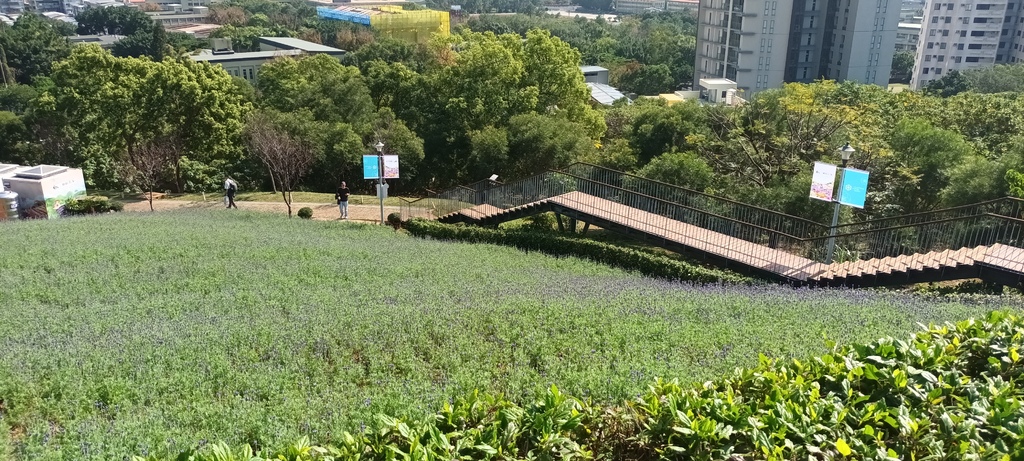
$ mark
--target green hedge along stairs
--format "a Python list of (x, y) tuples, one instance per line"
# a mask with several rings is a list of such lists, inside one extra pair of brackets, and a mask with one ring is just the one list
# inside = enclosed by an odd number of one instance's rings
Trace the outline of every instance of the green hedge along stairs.
[(866, 287), (976, 278), (1008, 286), (1024, 286), (1024, 200), (1009, 197), (955, 208), (841, 225), (835, 234), (835, 262), (826, 264), (830, 227), (820, 223), (712, 195), (589, 164), (577, 163), (558, 171), (550, 171), (505, 184), (483, 181), (403, 203), (403, 217), (428, 217), (443, 222), (491, 226), (540, 213), (554, 212), (567, 218), (639, 238), (672, 251), (689, 254), (730, 270), (797, 285)]

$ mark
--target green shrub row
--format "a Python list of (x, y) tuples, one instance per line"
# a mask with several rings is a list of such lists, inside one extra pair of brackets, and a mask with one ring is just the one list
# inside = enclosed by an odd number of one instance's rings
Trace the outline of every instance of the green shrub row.
[[(1024, 345), (1024, 319), (1013, 314), (995, 311), (982, 321), (972, 320), (928, 328), (907, 340), (883, 339), (870, 344), (836, 347), (828, 354), (805, 361), (774, 361), (762, 356), (758, 367), (738, 370), (721, 380), (683, 387), (675, 381), (658, 380), (634, 400), (610, 408), (561, 394), (555, 386), (534, 402), (521, 407), (500, 396), (474, 393), (445, 405), (435, 416), (421, 421), (379, 416), (375, 426), (359, 434), (344, 433), (335, 447), (315, 447), (305, 440), (277, 452), (255, 454), (247, 446), (235, 451), (222, 443), (175, 457), (197, 461), (264, 460), (443, 460), (466, 459), (749, 460), (984, 460), (1007, 461), (1024, 459), (1024, 409), (1021, 350)], [(154, 455), (135, 461), (158, 461), (174, 457)]]
[(661, 255), (581, 238), (568, 237), (552, 233), (526, 230), (507, 230), (445, 224), (421, 219), (415, 219), (405, 223), (406, 229), (415, 236), (475, 243), (485, 243), (511, 246), (528, 251), (536, 251), (555, 256), (574, 256), (617, 267), (638, 272), (648, 276), (677, 280), (705, 283), (723, 282), (730, 283), (752, 283), (753, 279), (724, 271), (701, 267)]
[(66, 214), (74, 216), (123, 211), (124, 205), (122, 202), (111, 200), (107, 197), (103, 196), (85, 196), (71, 200), (64, 205), (64, 210)]

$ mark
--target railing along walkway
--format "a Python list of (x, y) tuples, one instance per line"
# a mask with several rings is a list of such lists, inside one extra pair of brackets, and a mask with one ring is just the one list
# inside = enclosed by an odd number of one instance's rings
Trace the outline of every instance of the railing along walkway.
[(560, 205), (578, 212), (639, 231), (652, 237), (665, 239), (692, 249), (728, 260), (757, 270), (779, 275), (785, 278), (802, 281), (822, 272), (824, 264), (780, 250), (770, 248), (679, 221), (657, 214), (637, 209), (626, 205), (579, 192), (572, 192), (550, 198), (548, 202)]
[[(494, 224), (516, 217), (518, 211), (532, 209), (539, 213), (554, 208), (588, 222), (597, 222), (604, 226), (620, 226), (654, 239), (663, 241), (728, 262), (730, 266), (738, 266), (783, 280), (820, 285), (837, 285), (851, 283), (861, 286), (907, 283), (918, 281), (962, 279), (977, 276), (984, 271), (1008, 274), (1024, 281), (1024, 249), (1000, 244), (871, 259), (825, 264), (785, 251), (731, 236), (673, 219), (669, 217), (577, 191), (573, 191), (508, 209), (485, 204), (461, 210), (455, 214), (468, 218), (472, 221), (482, 221)], [(913, 277), (914, 274), (927, 274), (927, 278)]]

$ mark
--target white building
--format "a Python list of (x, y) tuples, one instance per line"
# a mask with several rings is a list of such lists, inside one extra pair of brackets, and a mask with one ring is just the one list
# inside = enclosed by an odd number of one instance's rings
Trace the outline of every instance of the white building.
[(699, 86), (701, 79), (726, 78), (736, 82), (740, 91), (746, 95), (781, 86), (784, 82), (810, 82), (819, 79), (850, 80), (887, 86), (890, 71), (901, 4), (896, 0), (700, 0), (694, 85)]
[(1020, 0), (946, 1), (928, 0), (921, 37), (918, 45), (914, 72), (911, 82), (912, 89), (920, 89), (954, 70), (964, 70), (986, 67), (1002, 63), (1014, 63), (1022, 59), (1020, 47), (1020, 14), (1024, 1)]
[[(25, 10), (25, 5), (23, 0), (0, 0), (0, 14), (7, 15), (14, 15), (16, 16), (22, 14)], [(6, 17), (13, 22), (16, 18), (12, 18)], [(5, 19), (3, 22), (7, 22)]]
[(922, 27), (922, 24), (908, 23), (901, 22), (898, 26), (895, 44), (895, 51), (911, 51), (916, 52)]
[(623, 13), (642, 13), (654, 11), (660, 11), (677, 12), (690, 10), (694, 11), (698, 9), (699, 4), (699, 0), (614, 0), (613, 8), (616, 12)]
[(260, 51), (235, 53), (231, 48), (230, 39), (218, 38), (212, 40), (213, 49), (190, 57), (194, 61), (220, 65), (228, 74), (245, 79), (251, 83), (255, 84), (260, 69), (262, 65), (275, 59), (282, 58), (298, 57), (315, 54), (326, 54), (339, 58), (344, 55), (345, 51), (319, 44), (293, 38), (271, 37), (260, 37)]

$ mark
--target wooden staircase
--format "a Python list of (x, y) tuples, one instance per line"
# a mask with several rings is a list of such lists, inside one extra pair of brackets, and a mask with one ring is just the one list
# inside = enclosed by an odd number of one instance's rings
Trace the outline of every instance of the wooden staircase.
[(867, 287), (974, 278), (1010, 286), (1024, 286), (1024, 248), (998, 243), (967, 248), (935, 250), (931, 252), (825, 264), (786, 251), (717, 232), (659, 214), (628, 206), (615, 201), (576, 191), (557, 195), (506, 209), (487, 204), (473, 206), (439, 217), (439, 221), (449, 223), (461, 222), (489, 226), (549, 211), (554, 211), (610, 230), (640, 237), (670, 250), (692, 254), (724, 267), (798, 285)]

